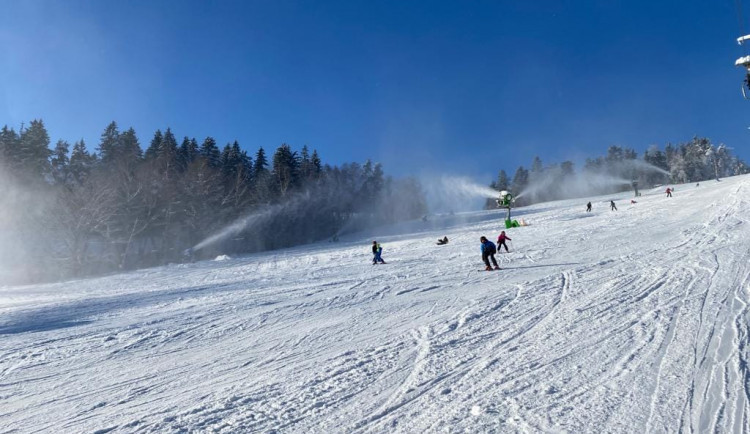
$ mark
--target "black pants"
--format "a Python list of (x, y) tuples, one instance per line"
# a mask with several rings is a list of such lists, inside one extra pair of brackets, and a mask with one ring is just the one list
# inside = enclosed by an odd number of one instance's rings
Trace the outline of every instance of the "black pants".
[(499, 252), (501, 247), (501, 246), (505, 248), (506, 252), (510, 252), (509, 251), (507, 244), (506, 245), (505, 240), (504, 240), (500, 242), (499, 241), (497, 248)]
[(491, 259), (492, 263), (495, 265), (493, 266), (498, 266), (498, 264), (495, 258), (495, 253), (483, 252), (482, 254), (482, 258), (487, 267), (490, 267), (490, 263), (489, 259)]

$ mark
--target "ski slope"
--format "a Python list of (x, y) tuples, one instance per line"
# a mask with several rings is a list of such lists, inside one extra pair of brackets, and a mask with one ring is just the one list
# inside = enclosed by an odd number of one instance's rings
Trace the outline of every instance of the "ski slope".
[[(409, 234), (395, 235), (395, 231), (226, 260), (169, 266), (98, 278), (35, 286), (0, 288), (0, 432), (220, 432), (359, 433), (406, 432), (750, 432), (749, 312), (747, 304), (750, 281), (750, 175), (692, 185), (677, 185), (673, 198), (666, 198), (662, 187), (646, 192), (631, 206), (630, 193), (540, 204), (515, 211), (532, 225), (508, 230), (512, 252), (498, 255), (502, 271), (483, 272), (478, 237), (497, 238), (504, 211), (480, 212), (413, 223)], [(371, 266), (370, 247), (373, 237), (383, 244), (386, 265)], [(608, 210), (610, 198), (617, 200), (619, 212)], [(447, 246), (434, 245), (445, 234), (451, 239)], [(584, 211), (588, 199), (594, 204), (592, 214)]]

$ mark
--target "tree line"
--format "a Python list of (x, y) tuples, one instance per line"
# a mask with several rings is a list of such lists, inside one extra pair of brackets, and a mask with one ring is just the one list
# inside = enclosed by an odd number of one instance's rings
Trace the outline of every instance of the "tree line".
[[(382, 165), (370, 161), (333, 166), (323, 163), (317, 151), (304, 146), (299, 152), (283, 143), (269, 156), (262, 146), (252, 156), (235, 141), (220, 148), (211, 136), (200, 142), (186, 136), (179, 142), (170, 128), (156, 131), (144, 152), (133, 127), (122, 132), (114, 121), (103, 130), (96, 150), (91, 153), (82, 139), (71, 145), (62, 139), (51, 148), (49, 136), (42, 120), (34, 120), (17, 132), (6, 125), (0, 131), (0, 181), (5, 187), (0, 199), (0, 244), (0, 261), (13, 269), (5, 274), (17, 281), (31, 281), (93, 274), (184, 261), (186, 252), (204, 258), (220, 253), (247, 253), (334, 238), (367, 225), (383, 224), (420, 217), (426, 213), (426, 203), (420, 184), (413, 178), (395, 179), (385, 175)], [(215, 242), (195, 252), (190, 249), (233, 223), (235, 227)]]
[[(521, 165), (510, 179), (504, 169), (500, 170), (496, 179), (489, 186), (499, 191), (508, 190), (518, 197), (515, 205), (522, 206), (545, 201), (632, 190), (632, 181), (636, 181), (641, 188), (649, 188), (659, 184), (695, 182), (749, 173), (750, 169), (746, 163), (732, 154), (730, 148), (722, 144), (716, 146), (707, 138), (695, 137), (688, 142), (675, 145), (667, 144), (664, 150), (655, 145), (648, 148), (640, 159), (636, 150), (627, 147), (609, 146), (606, 155), (586, 159), (582, 171), (576, 172), (573, 161), (566, 161), (545, 166), (537, 155), (533, 160), (529, 170)], [(495, 200), (488, 200), (485, 208), (496, 208)]]

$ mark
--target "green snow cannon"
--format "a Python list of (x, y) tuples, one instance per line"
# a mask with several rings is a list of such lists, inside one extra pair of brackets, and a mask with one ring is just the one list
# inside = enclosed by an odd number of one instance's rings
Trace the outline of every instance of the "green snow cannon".
[(507, 191), (501, 191), (500, 194), (499, 198), (497, 200), (498, 207), (508, 208), (511, 207), (513, 199), (513, 195)]
[(506, 220), (505, 221), (505, 225), (506, 229), (508, 229), (514, 227), (520, 227), (520, 225), (518, 221), (516, 220), (512, 220), (508, 219)]

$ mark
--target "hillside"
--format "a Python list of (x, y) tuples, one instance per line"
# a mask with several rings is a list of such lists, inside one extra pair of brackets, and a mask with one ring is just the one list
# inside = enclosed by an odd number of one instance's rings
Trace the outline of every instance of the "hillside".
[[(509, 230), (511, 253), (498, 255), (502, 271), (482, 272), (478, 236), (497, 237), (504, 214), (497, 211), (437, 217), (398, 236), (396, 229), (291, 249), (224, 260), (170, 266), (93, 279), (35, 286), (0, 288), (0, 432), (184, 432), (543, 432), (750, 432), (749, 325), (747, 303), (750, 280), (750, 175), (677, 187), (673, 198), (666, 198), (660, 186), (629, 204), (631, 193), (540, 204), (515, 211), (532, 225)], [(371, 266), (372, 236), (384, 246), (385, 265)], [(450, 244), (436, 247), (435, 240), (447, 234)], [(618, 201), (618, 212), (607, 209), (611, 197)], [(594, 204), (592, 214), (584, 211), (588, 199)]]

